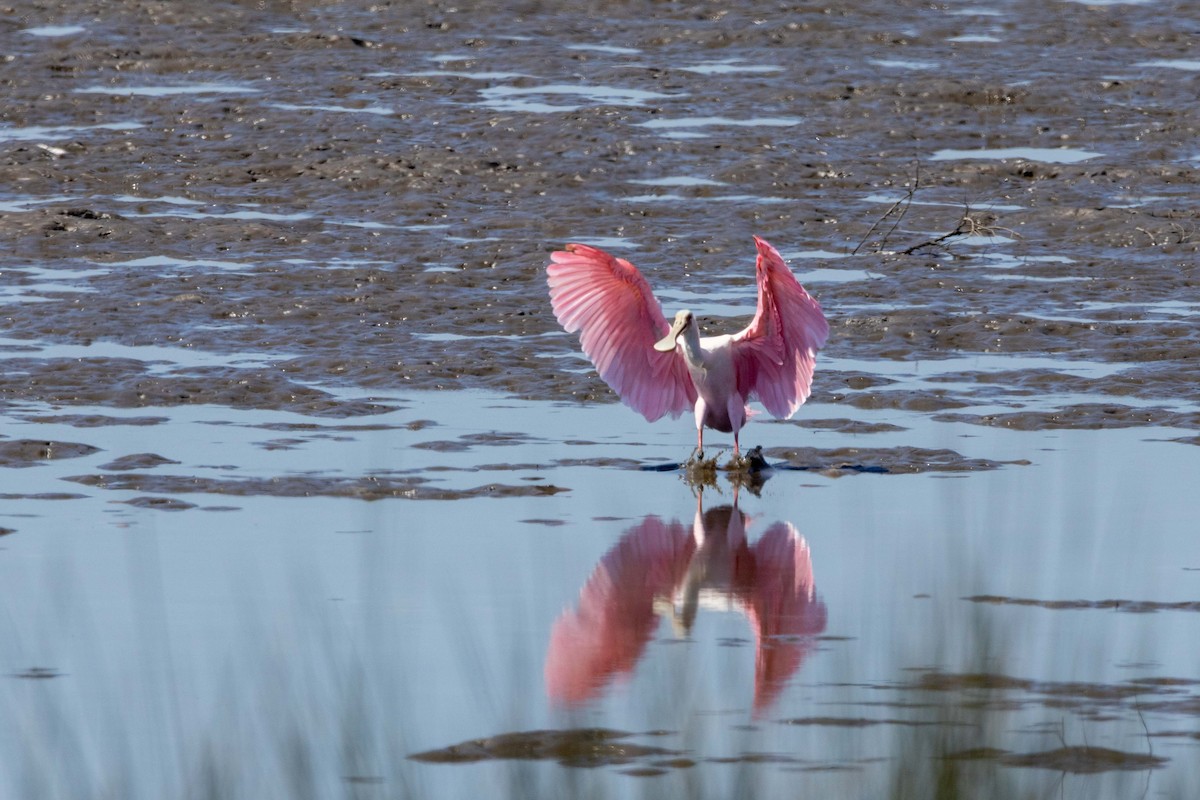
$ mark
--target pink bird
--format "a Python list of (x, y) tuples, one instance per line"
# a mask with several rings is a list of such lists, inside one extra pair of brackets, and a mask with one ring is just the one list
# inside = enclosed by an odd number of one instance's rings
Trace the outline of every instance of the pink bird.
[(583, 351), (592, 361), (602, 379), (616, 392), (622, 401), (652, 422), (669, 413), (673, 418), (693, 408), (698, 431), (697, 452), (702, 455), (704, 427), (734, 435), (734, 457), (739, 456), (739, 432), (752, 413), (746, 403), (757, 399), (775, 418), (790, 418), (810, 395), (816, 352), (827, 341), (828, 324), (818, 303), (801, 286), (774, 247), (756, 235), (758, 307), (748, 327), (732, 335), (701, 337), (695, 315), (689, 310), (679, 311), (669, 326), (646, 279), (635, 266), (594, 247), (570, 243), (565, 251), (553, 252), (547, 271), (551, 302), (558, 322), (569, 332), (579, 331)]

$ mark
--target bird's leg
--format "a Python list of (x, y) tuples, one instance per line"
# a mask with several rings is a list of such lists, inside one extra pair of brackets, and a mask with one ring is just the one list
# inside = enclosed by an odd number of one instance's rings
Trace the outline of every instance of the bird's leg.
[(727, 469), (732, 471), (743, 472), (749, 468), (750, 464), (749, 460), (740, 453), (739, 431), (735, 430), (733, 434), (734, 440), (734, 449), (733, 454), (728, 464)]
[(696, 450), (696, 459), (699, 461), (703, 459), (703, 427), (702, 425), (698, 427), (698, 442)]

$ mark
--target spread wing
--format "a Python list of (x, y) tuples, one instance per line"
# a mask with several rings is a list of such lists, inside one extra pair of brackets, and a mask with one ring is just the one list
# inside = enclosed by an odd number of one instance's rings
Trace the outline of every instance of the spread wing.
[(748, 399), (759, 399), (770, 414), (778, 418), (790, 418), (810, 394), (816, 351), (824, 345), (830, 329), (819, 305), (798, 282), (776, 249), (762, 239), (755, 237), (758, 253), (756, 267), (758, 294), (758, 309), (750, 325), (734, 336), (733, 351), (739, 394)]
[(696, 393), (682, 357), (677, 352), (663, 353), (654, 350), (653, 344), (668, 333), (669, 327), (645, 277), (630, 263), (590, 246), (570, 243), (565, 251), (554, 252), (546, 269), (552, 307), (557, 319), (568, 332), (579, 331), (583, 351), (592, 361), (601, 377), (619, 396), (623, 402), (652, 422), (667, 414), (676, 417), (694, 407)]

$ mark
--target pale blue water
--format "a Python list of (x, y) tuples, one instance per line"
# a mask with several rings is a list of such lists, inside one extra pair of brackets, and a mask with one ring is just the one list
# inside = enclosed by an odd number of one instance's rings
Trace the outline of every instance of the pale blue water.
[[(920, 668), (973, 672), (981, 648), (990, 652), (989, 670), (1023, 679), (1104, 683), (1196, 674), (1200, 614), (1167, 610), (1147, 614), (972, 604), (962, 598), (983, 593), (1043, 600), (1129, 599), (1165, 603), (1195, 599), (1200, 579), (1191, 494), (1200, 449), (1166, 440), (1172, 430), (1017, 432), (927, 421), (925, 415), (813, 405), (801, 410), (807, 418), (852, 417), (904, 426), (903, 432), (857, 435), (752, 422), (743, 440), (768, 445), (883, 448), (909, 444), (954, 448), (967, 457), (1032, 461), (987, 472), (843, 477), (785, 471), (768, 480), (760, 497), (740, 492), (752, 545), (773, 523), (790, 523), (809, 546), (816, 596), (828, 615), (823, 635), (803, 639), (803, 658), (768, 708), (755, 711), (755, 636), (745, 613), (712, 594), (684, 640), (661, 618), (632, 669), (609, 677), (584, 706), (565, 707), (549, 696), (543, 672), (552, 631), (611, 548), (650, 515), (691, 528), (697, 500), (675, 474), (575, 463), (612, 457), (656, 464), (686, 456), (693, 435), (688, 420), (649, 426), (624, 408), (515, 401), (476, 392), (401, 396), (403, 409), (368, 421), (390, 427), (368, 431), (284, 413), (207, 408), (95, 410), (114, 417), (165, 416), (162, 425), (80, 428), (19, 418), (54, 414), (50, 408), (9, 415), (8, 435), (87, 442), (102, 452), (7, 472), (1, 524), (19, 532), (0, 540), (2, 675), (49, 669), (59, 677), (0, 680), (0, 702), (9, 712), (0, 728), (1, 796), (20, 796), (24, 780), (42, 786), (49, 765), (76, 758), (78, 771), (57, 773), (67, 789), (121, 778), (145, 794), (187, 783), (207, 746), (239, 783), (286, 764), (288, 735), (302, 729), (318, 782), (335, 790), (350, 767), (394, 787), (407, 780), (440, 797), (471, 797), (481, 782), (508, 781), (518, 768), (503, 762), (457, 767), (405, 761), (404, 754), (514, 730), (583, 726), (669, 731), (651, 743), (684, 750), (698, 760), (765, 751), (849, 770), (798, 774), (786, 765), (755, 767), (760, 791), (876, 792), (886, 785), (905, 729), (890, 725), (853, 729), (785, 725), (780, 720), (828, 716), (928, 720), (934, 711), (886, 705), (915, 699), (899, 689)], [(84, 487), (64, 479), (136, 451), (182, 461), (140, 471), (237, 481), (256, 478), (418, 476), (443, 489), (551, 484), (566, 490), (552, 496), (423, 501), (174, 493), (199, 507), (176, 513), (121, 504), (146, 492)], [(991, 713), (995, 745), (1018, 751), (1054, 747), (1041, 724), (1061, 725), (1068, 741), (1142, 752), (1141, 724), (1129, 700), (1102, 707), (1110, 719), (1041, 704), (1036, 695), (1019, 694), (1020, 705)], [(1156, 786), (1193, 778), (1195, 744), (1155, 742), (1172, 760), (1168, 770), (1138, 777)], [(703, 764), (652, 779), (655, 792), (695, 779), (723, 786), (733, 767)], [(1196, 716), (1182, 705), (1144, 712), (1150, 727), (1195, 730)], [(576, 777), (617, 795), (643, 791), (613, 766)], [(702, 498), (708, 509), (734, 501), (725, 483)], [(523, 766), (551, 782), (566, 780), (557, 764)], [(1054, 783), (1054, 775), (1032, 770), (1018, 778), (1033, 788)], [(1113, 776), (1071, 779), (1110, 789), (1128, 778)], [(16, 497), (55, 491), (85, 495), (65, 501)], [(261, 752), (252, 764), (235, 757), (248, 748)], [(459, 443), (466, 449), (428, 449), (435, 442)]]

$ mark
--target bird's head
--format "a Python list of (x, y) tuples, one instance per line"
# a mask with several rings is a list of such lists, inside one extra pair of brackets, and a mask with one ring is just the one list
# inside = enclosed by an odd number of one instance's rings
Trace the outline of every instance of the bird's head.
[(654, 349), (660, 352), (672, 352), (675, 348), (678, 337), (696, 324), (694, 314), (689, 310), (681, 310), (676, 315), (667, 335), (654, 344)]

